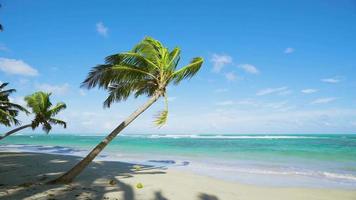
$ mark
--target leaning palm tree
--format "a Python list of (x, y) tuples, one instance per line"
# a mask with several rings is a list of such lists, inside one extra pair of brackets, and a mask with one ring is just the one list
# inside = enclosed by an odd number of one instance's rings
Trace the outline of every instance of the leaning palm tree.
[(0, 124), (7, 126), (15, 125), (19, 125), (20, 123), (17, 117), (20, 111), (24, 112), (28, 115), (28, 111), (25, 108), (18, 104), (12, 102), (11, 103), (9, 95), (17, 91), (14, 89), (5, 89), (5, 87), (9, 84), (7, 83), (1, 83), (0, 86)]
[(156, 40), (147, 36), (130, 51), (109, 56), (106, 59), (106, 63), (93, 68), (81, 86), (91, 89), (97, 86), (108, 91), (108, 96), (104, 103), (104, 107), (109, 107), (114, 102), (126, 101), (128, 97), (132, 95), (137, 98), (142, 95), (148, 96), (149, 100), (135, 111), (122, 122), (83, 159), (71, 169), (63, 175), (48, 183), (69, 183), (86, 168), (97, 155), (126, 127), (161, 97), (164, 97), (166, 106), (164, 110), (159, 114), (155, 122), (158, 126), (162, 126), (166, 122), (168, 114), (167, 93), (166, 89), (168, 85), (172, 83), (177, 85), (184, 79), (193, 77), (198, 72), (202, 65), (203, 59), (199, 57), (195, 58), (187, 65), (177, 70), (177, 66), (180, 59), (180, 48), (175, 48), (171, 51)]
[(41, 125), (43, 130), (48, 134), (52, 128), (52, 125), (60, 125), (66, 128), (66, 122), (53, 117), (66, 108), (66, 104), (62, 103), (57, 103), (54, 107), (50, 101), (50, 97), (51, 93), (37, 92), (33, 94), (25, 97), (25, 102), (26, 100), (27, 105), (35, 116), (31, 123), (21, 126), (10, 131), (4, 134), (4, 136), (0, 137), (0, 140), (17, 132), (23, 129), (31, 127), (33, 130)]

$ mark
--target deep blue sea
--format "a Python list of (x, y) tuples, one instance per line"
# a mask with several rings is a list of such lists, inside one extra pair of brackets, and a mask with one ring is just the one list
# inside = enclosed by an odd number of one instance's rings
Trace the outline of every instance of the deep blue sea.
[[(325, 135), (312, 134), (308, 135), (177, 135), (150, 135), (128, 134), (119, 136), (109, 145), (97, 159), (102, 160), (113, 160), (160, 166), (179, 170), (188, 171), (229, 181), (235, 181), (250, 184), (258, 184), (274, 186), (303, 187), (322, 187), (356, 189), (356, 135), (331, 134)], [(76, 134), (54, 134), (46, 135), (42, 134), (30, 135), (26, 134), (11, 136), (0, 142), (0, 151), (20, 151), (59, 154), (84, 156), (105, 136), (91, 136)]]

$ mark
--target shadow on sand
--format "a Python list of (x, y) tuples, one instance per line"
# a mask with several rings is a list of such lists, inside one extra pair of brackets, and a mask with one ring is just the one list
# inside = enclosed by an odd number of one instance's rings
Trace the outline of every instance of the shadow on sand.
[[(111, 192), (122, 191), (122, 196), (115, 199), (134, 200), (135, 196), (134, 190), (131, 186), (124, 183), (118, 179), (129, 178), (137, 174), (165, 174), (164, 169), (150, 166), (144, 166), (138, 171), (133, 169), (133, 164), (121, 162), (106, 161), (94, 162), (89, 165), (82, 174), (77, 177), (75, 183), (66, 185), (44, 185), (45, 182), (54, 178), (63, 173), (72, 167), (81, 159), (81, 157), (31, 153), (0, 153), (0, 199), (90, 199), (110, 199), (104, 195)], [(114, 185), (109, 183), (110, 179), (114, 181)], [(35, 196), (41, 192), (43, 196)], [(16, 177), (14, 177), (14, 171), (16, 171)]]
[[(142, 166), (139, 171), (135, 170), (133, 164), (121, 162), (106, 161), (94, 162), (89, 165), (80, 176), (79, 175), (74, 183), (65, 185), (46, 185), (44, 183), (58, 176), (74, 166), (81, 158), (74, 156), (68, 156), (31, 153), (0, 153), (0, 200), (7, 199), (15, 200), (16, 199), (47, 199), (45, 200), (74, 199), (99, 200), (99, 199), (126, 200), (136, 200), (135, 193), (135, 189), (130, 185), (126, 184), (120, 180), (133, 177), (138, 174), (165, 174), (164, 168), (148, 166)], [(197, 198), (199, 200), (219, 200), (216, 196), (201, 193)], [(156, 191), (153, 195), (153, 200), (170, 200), (163, 195), (161, 191)], [(116, 193), (115, 197), (106, 195), (109, 193)]]

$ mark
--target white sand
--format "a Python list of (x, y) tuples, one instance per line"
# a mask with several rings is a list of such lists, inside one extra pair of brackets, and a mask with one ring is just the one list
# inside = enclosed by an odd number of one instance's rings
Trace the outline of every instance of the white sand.
[[(295, 188), (267, 187), (247, 185), (223, 181), (203, 176), (180, 172), (172, 170), (158, 169), (154, 169), (146, 167), (139, 171), (135, 171), (130, 163), (112, 162), (93, 162), (72, 184), (66, 185), (45, 185), (43, 183), (57, 176), (68, 169), (81, 158), (69, 156), (28, 153), (0, 153), (0, 199), (7, 199), (11, 200), (22, 199), (94, 199), (147, 200), (244, 200), (253, 200), (257, 199), (270, 200), (307, 200), (311, 199), (316, 200), (356, 200), (356, 191), (336, 189), (317, 189)], [(143, 187), (142, 189), (135, 188), (137, 183), (142, 183)], [(109, 184), (110, 180), (114, 180), (114, 185)]]

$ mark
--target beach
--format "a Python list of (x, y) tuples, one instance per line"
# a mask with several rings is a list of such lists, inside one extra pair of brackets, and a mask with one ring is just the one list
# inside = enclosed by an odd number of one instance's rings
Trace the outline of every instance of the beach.
[[(113, 142), (71, 185), (49, 185), (45, 183), (68, 170), (86, 154), (94, 144), (101, 140), (103, 136), (71, 135), (56, 134), (52, 135), (17, 135), (0, 142), (0, 199), (121, 199), (125, 200), (138, 199), (195, 199), (199, 200), (276, 199), (356, 199), (356, 175), (354, 154), (355, 150), (355, 135), (349, 135), (234, 135), (123, 135)], [(138, 188), (136, 184), (142, 184), (142, 188)]]
[[(152, 199), (159, 200), (168, 199), (172, 200), (191, 199), (201, 200), (266, 199), (322, 199), (329, 200), (336, 199), (340, 200), (347, 199), (355, 199), (356, 195), (356, 190), (336, 189), (322, 189), (256, 186), (220, 180), (191, 173), (172, 170), (160, 167), (143, 166), (140, 170), (135, 170), (133, 164), (120, 162), (98, 161), (91, 164), (88, 169), (75, 180), (72, 184), (66, 185), (47, 185), (43, 183), (50, 180), (71, 167), (80, 158), (75, 156), (31, 153), (18, 153), (2, 152), (0, 155), (0, 173), (1, 177), (0, 182), (0, 199), (116, 199), (129, 200)], [(144, 186), (140, 189), (135, 186), (139, 183)]]

